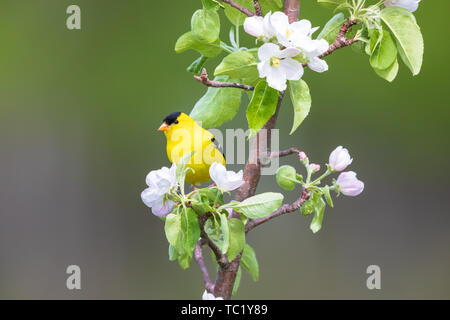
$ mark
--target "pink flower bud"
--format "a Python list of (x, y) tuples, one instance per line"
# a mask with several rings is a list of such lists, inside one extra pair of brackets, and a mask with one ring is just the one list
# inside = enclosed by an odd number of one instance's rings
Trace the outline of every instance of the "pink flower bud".
[(300, 153), (299, 151), (299, 157), (300, 161), (302, 161), (307, 158), (307, 156), (305, 152), (301, 151)]
[(343, 146), (338, 146), (330, 155), (329, 160), (329, 164), (332, 169), (336, 171), (342, 171), (346, 169), (346, 167), (352, 163), (353, 159), (351, 159), (350, 155), (347, 149), (342, 147)]
[(320, 171), (321, 166), (318, 164), (316, 164), (312, 163), (311, 165), (310, 163), (310, 168), (311, 168), (313, 173)]
[(356, 178), (356, 173), (352, 171), (348, 171), (350, 172), (344, 172), (339, 175), (336, 182), (339, 187), (340, 190), (344, 195), (349, 196), (356, 196), (360, 194), (364, 189), (364, 183)]

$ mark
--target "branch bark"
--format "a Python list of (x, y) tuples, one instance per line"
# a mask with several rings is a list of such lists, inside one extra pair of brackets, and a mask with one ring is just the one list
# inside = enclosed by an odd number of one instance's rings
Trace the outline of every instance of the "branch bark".
[(255, 13), (257, 16), (262, 16), (262, 9), (260, 4), (258, 0), (253, 0), (254, 3)]
[(202, 242), (203, 241), (199, 240), (196, 245), (195, 249), (194, 250), (194, 256), (202, 272), (205, 284), (205, 289), (209, 292), (213, 292), (214, 290), (214, 285), (211, 280), (203, 258), (202, 249)]
[(283, 205), (278, 209), (268, 216), (263, 218), (252, 220), (251, 220), (246, 224), (245, 231), (247, 233), (251, 230), (260, 225), (274, 218), (282, 215), (288, 213), (293, 212), (297, 210), (302, 206), (305, 201), (309, 199), (310, 195), (308, 191), (307, 190), (303, 190), (301, 196), (293, 203), (289, 205), (287, 204)]
[(356, 20), (349, 20), (343, 24), (340, 30), (336, 39), (330, 46), (328, 50), (320, 56), (318, 57), (322, 58), (332, 53), (336, 50), (351, 45), (358, 40), (354, 39), (356, 38), (348, 39), (346, 35), (349, 30), (352, 26), (357, 24), (359, 22)]
[(255, 13), (254, 13), (247, 9), (248, 8), (243, 7), (235, 2), (231, 0), (221, 0), (224, 2), (235, 8), (240, 11), (246, 15), (250, 17), (255, 15)]
[(205, 68), (203, 68), (201, 73), (200, 76), (194, 76), (194, 78), (198, 81), (202, 83), (206, 86), (211, 87), (223, 88), (227, 87), (232, 88), (237, 88), (242, 89), (248, 91), (252, 91), (256, 87), (232, 82), (222, 82), (211, 80), (209, 78), (207, 72)]
[[(258, 147), (258, 139), (262, 138), (258, 132), (252, 143), (248, 161), (244, 170), (244, 183), (239, 189), (236, 196), (236, 200), (241, 201), (255, 194), (256, 188), (259, 182), (261, 174), (261, 168), (259, 160), (260, 151)], [(241, 254), (239, 254), (236, 258), (225, 267), (220, 267), (218, 271), (216, 281), (214, 287), (214, 297), (222, 297), (225, 299), (230, 299), (240, 262)], [(300, 4), (300, 0), (285, 0), (284, 12), (288, 15), (290, 22), (297, 21), (299, 16)], [(270, 146), (270, 131), (274, 128), (282, 101), (284, 94), (281, 93), (275, 113), (264, 126), (264, 129), (267, 129), (267, 141), (266, 146)], [(239, 216), (237, 213), (233, 212), (233, 216)]]

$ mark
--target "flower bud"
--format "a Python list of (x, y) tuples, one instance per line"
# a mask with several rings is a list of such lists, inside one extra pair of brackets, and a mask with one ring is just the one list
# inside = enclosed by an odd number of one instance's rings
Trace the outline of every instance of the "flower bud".
[(347, 149), (342, 147), (343, 146), (339, 146), (330, 154), (329, 159), (329, 164), (332, 170), (337, 171), (342, 171), (346, 169), (348, 165), (352, 163), (353, 159), (350, 158), (350, 155)]
[(313, 173), (315, 173), (319, 171), (320, 171), (321, 166), (318, 164), (313, 163), (309, 165), (311, 166), (310, 167)]
[(356, 173), (352, 171), (348, 171), (350, 172), (344, 172), (339, 175), (337, 179), (336, 183), (339, 187), (340, 192), (347, 196), (356, 196), (360, 194), (364, 189), (364, 183), (356, 178)]
[(301, 151), (300, 153), (299, 151), (299, 157), (300, 161), (302, 161), (307, 158), (307, 156), (305, 152)]

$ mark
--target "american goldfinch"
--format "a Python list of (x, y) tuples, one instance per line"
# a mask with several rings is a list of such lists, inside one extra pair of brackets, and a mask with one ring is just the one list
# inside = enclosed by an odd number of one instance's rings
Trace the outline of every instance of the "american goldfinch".
[(185, 181), (191, 184), (196, 185), (210, 181), (209, 168), (215, 162), (225, 165), (225, 159), (215, 138), (212, 134), (197, 124), (194, 120), (184, 113), (178, 112), (173, 112), (165, 117), (161, 125), (158, 130), (164, 132), (167, 140), (167, 153), (169, 161), (176, 164), (180, 161), (183, 156), (194, 151), (189, 163), (186, 166), (191, 169), (187, 171)]

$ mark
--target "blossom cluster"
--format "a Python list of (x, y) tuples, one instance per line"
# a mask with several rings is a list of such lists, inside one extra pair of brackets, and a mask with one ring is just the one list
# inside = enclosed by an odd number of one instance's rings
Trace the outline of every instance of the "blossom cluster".
[(287, 84), (287, 80), (299, 80), (304, 73), (303, 64), (305, 64), (312, 70), (318, 72), (323, 72), (328, 70), (328, 64), (319, 57), (328, 50), (329, 46), (328, 42), (323, 39), (312, 39), (312, 35), (319, 27), (313, 28), (310, 21), (305, 19), (290, 23), (287, 15), (282, 12), (269, 12), (264, 17), (258, 16), (247, 17), (244, 23), (244, 30), (249, 34), (255, 37), (259, 40), (265, 42), (258, 50), (258, 57), (260, 61), (258, 65), (259, 76), (266, 79), (270, 87), (280, 91), (286, 90)]

